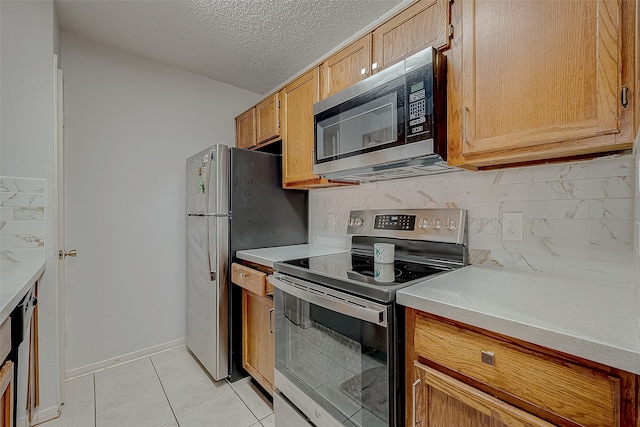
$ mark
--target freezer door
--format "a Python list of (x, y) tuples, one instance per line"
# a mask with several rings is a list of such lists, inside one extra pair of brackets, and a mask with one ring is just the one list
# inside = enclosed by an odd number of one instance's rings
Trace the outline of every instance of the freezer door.
[(187, 258), (186, 263), (187, 275), (186, 306), (187, 346), (201, 363), (217, 381), (228, 376), (228, 292), (227, 269), (228, 243), (228, 217), (187, 216)]
[(229, 213), (229, 157), (229, 147), (224, 145), (214, 145), (211, 149), (211, 160), (208, 164), (208, 183), (206, 191), (207, 195), (207, 213), (212, 214), (228, 215)]
[(206, 214), (207, 202), (206, 191), (208, 179), (208, 168), (210, 161), (211, 153), (210, 149), (208, 149), (186, 159), (186, 210), (188, 214)]
[(194, 214), (229, 215), (228, 191), (229, 147), (225, 145), (215, 145), (187, 159), (186, 166), (187, 173), (186, 180), (186, 194), (187, 214)]

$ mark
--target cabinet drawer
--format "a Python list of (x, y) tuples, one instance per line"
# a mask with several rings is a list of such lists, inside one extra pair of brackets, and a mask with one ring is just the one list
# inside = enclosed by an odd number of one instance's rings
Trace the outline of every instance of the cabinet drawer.
[(261, 296), (267, 296), (267, 285), (266, 274), (260, 271), (236, 263), (232, 263), (232, 282), (237, 285), (249, 291)]
[[(620, 392), (620, 380), (599, 371), (583, 367), (526, 349), (427, 317), (418, 315), (416, 319), (414, 342), (415, 352), (419, 355), (438, 364), (513, 396), (532, 405), (578, 423), (582, 426), (619, 426), (620, 420), (619, 408)], [(493, 365), (483, 362), (483, 352), (493, 353)]]
[(0, 326), (0, 366), (9, 353), (11, 349), (12, 345), (11, 334), (11, 319), (9, 316)]

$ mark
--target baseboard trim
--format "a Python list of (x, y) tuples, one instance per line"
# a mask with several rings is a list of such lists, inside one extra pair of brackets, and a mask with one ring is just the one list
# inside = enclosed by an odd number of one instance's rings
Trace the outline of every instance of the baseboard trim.
[(73, 379), (97, 372), (101, 370), (155, 354), (165, 350), (185, 345), (186, 341), (185, 337), (177, 340), (172, 341), (162, 344), (150, 347), (133, 352), (106, 360), (70, 370), (66, 372), (66, 381)]
[(27, 416), (17, 420), (16, 426), (21, 427), (25, 427), (34, 426), (59, 417), (61, 412), (60, 405), (56, 405), (45, 409), (36, 409), (36, 410), (33, 416), (31, 424), (29, 424)]

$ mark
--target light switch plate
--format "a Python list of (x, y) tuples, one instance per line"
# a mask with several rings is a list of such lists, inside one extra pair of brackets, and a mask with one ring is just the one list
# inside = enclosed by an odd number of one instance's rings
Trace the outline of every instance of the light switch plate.
[(502, 214), (503, 240), (522, 241), (523, 239), (523, 212), (512, 212), (508, 213), (506, 212)]
[(333, 213), (329, 213), (327, 219), (327, 230), (330, 231), (335, 231), (336, 227), (336, 215)]

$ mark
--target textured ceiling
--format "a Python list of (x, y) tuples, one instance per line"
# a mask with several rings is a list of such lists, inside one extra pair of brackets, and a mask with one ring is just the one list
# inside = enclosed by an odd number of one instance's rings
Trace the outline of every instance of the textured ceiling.
[(273, 89), (303, 69), (401, 3), (406, 4), (406, 0), (131, 0), (56, 0), (59, 23), (61, 28), (98, 42), (258, 93), (263, 94)]

